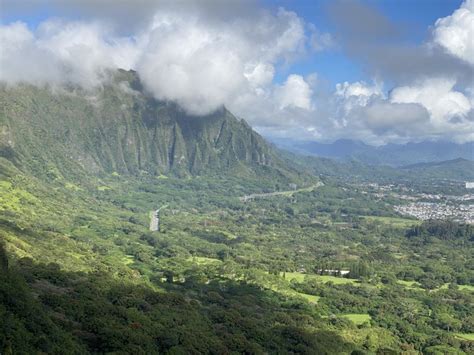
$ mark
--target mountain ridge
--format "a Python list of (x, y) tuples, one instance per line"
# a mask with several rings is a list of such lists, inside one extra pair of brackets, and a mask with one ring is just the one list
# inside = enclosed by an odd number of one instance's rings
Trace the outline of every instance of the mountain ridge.
[(3, 109), (0, 113), (0, 156), (37, 174), (41, 173), (52, 177), (73, 171), (84, 176), (90, 173), (148, 174), (157, 175), (170, 173), (178, 176), (229, 173), (248, 175), (257, 175), (263, 172), (282, 176), (299, 174), (279, 158), (272, 146), (243, 120), (237, 118), (224, 107), (206, 116), (191, 116), (174, 103), (156, 100), (144, 92), (136, 72), (120, 70), (110, 81), (92, 93), (83, 91), (58, 91), (26, 85), (0, 89), (0, 99)]
[(331, 143), (321, 143), (310, 141), (296, 141), (289, 139), (274, 139), (273, 141), (276, 145), (288, 150), (304, 155), (309, 155), (342, 160), (348, 161), (353, 160), (372, 165), (387, 165), (398, 167), (420, 163), (424, 163), (453, 160), (459, 158), (474, 160), (474, 142), (459, 144), (451, 142), (435, 142), (427, 141), (416, 143), (411, 142), (406, 144), (389, 144), (376, 147), (367, 144), (363, 142), (347, 139), (341, 139)]

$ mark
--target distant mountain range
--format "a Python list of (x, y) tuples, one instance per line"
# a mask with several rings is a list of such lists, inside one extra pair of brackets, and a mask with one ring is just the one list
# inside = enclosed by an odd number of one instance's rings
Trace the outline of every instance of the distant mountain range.
[(453, 180), (462, 182), (467, 181), (474, 181), (474, 161), (461, 158), (441, 162), (421, 163), (399, 167), (393, 167), (386, 165), (369, 165), (360, 161), (350, 160), (339, 160), (321, 157), (298, 155), (287, 151), (280, 153), (290, 160), (309, 170), (312, 174), (347, 181), (358, 181), (377, 182), (396, 183), (401, 181), (416, 182), (424, 182), (434, 179), (436, 180), (443, 179)]
[(278, 146), (282, 148), (299, 154), (346, 160), (346, 161), (353, 160), (372, 165), (404, 166), (413, 164), (446, 161), (461, 158), (469, 160), (474, 160), (474, 142), (462, 144), (458, 144), (450, 142), (435, 142), (427, 141), (418, 143), (396, 144), (389, 144), (377, 147), (369, 145), (359, 141), (343, 139), (328, 144), (308, 141), (296, 141), (288, 139), (273, 139), (272, 141)]

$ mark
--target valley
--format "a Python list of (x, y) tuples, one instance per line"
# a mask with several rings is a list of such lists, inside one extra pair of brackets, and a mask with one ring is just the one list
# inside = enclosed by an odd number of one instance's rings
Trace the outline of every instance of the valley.
[[(26, 86), (0, 91), (4, 109), (0, 114), (0, 224), (0, 331), (1, 353), (41, 353), (234, 354), (300, 353), (305, 354), (466, 354), (473, 353), (474, 311), (473, 227), (469, 220), (415, 218), (398, 213), (397, 206), (424, 201), (470, 204), (464, 181), (451, 179), (452, 169), (430, 168), (411, 180), (406, 170), (344, 163), (299, 156), (279, 151), (224, 108), (204, 117), (192, 117), (173, 104), (156, 100), (140, 92), (135, 73), (120, 71), (115, 79), (138, 92), (122, 91), (114, 80), (100, 89), (93, 104), (79, 91), (69, 95)], [(460, 160), (452, 164), (468, 171), (469, 164)]]
[[(45, 346), (53, 352), (57, 343), (44, 333), (53, 334), (77, 353), (86, 350), (97, 352), (145, 349), (151, 353), (162, 351), (208, 352), (214, 349), (256, 352), (303, 349), (308, 353), (330, 348), (342, 354), (356, 349), (415, 352), (430, 347), (427, 342), (469, 353), (472, 315), (472, 270), (467, 266), (472, 254), (472, 228), (451, 239), (433, 232), (413, 229), (422, 222), (397, 216), (386, 199), (372, 199), (369, 193), (327, 181), (316, 189), (299, 190), (296, 199), (280, 193), (268, 198), (241, 201), (241, 195), (274, 189), (267, 181), (192, 177), (186, 179), (120, 176), (104, 176), (92, 179), (85, 185), (59, 180), (47, 183), (24, 175), (4, 159), (2, 165), (0, 232), (9, 256), (10, 281), (22, 286), (31, 297), (22, 301), (41, 309), (41, 317), (48, 320), (48, 327), (31, 331), (24, 327), (31, 313), (11, 313), (17, 330), (7, 330), (11, 340), (22, 334), (25, 352), (38, 336), (48, 339)], [(157, 200), (170, 206), (161, 212), (161, 232), (148, 231), (149, 211), (155, 208)], [(169, 325), (182, 335), (170, 337)], [(2, 311), (12, 312), (13, 303)], [(160, 346), (156, 348), (152, 339), (158, 339)], [(193, 338), (199, 328), (199, 338)]]

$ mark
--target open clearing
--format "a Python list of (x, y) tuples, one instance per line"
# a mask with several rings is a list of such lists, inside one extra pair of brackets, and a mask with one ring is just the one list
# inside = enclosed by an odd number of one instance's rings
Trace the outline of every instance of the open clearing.
[(458, 289), (461, 290), (467, 290), (473, 292), (474, 292), (474, 286), (470, 285), (458, 285)]
[(341, 316), (350, 320), (355, 324), (358, 325), (362, 324), (371, 320), (371, 316), (368, 314), (343, 314), (345, 315), (341, 315)]
[(412, 281), (398, 280), (397, 283), (402, 285), (406, 287), (407, 288), (415, 290), (423, 290), (418, 282), (414, 281)]
[(285, 280), (292, 281), (290, 280), (295, 279), (298, 283), (304, 282), (306, 276), (307, 278), (315, 279), (320, 282), (325, 283), (331, 282), (338, 285), (341, 284), (353, 284), (357, 285), (360, 282), (356, 279), (354, 279), (325, 275), (308, 274), (297, 272), (286, 272), (280, 274), (284, 276)]
[(379, 222), (385, 224), (390, 225), (394, 227), (405, 228), (415, 225), (421, 224), (420, 220), (409, 219), (405, 218), (393, 217), (371, 216), (364, 216), (362, 217), (368, 221), (375, 222)]
[(247, 195), (240, 197), (240, 201), (245, 202), (251, 200), (260, 198), (264, 198), (278, 196), (290, 197), (297, 193), (306, 192), (310, 192), (319, 187), (325, 185), (321, 182), (318, 182), (318, 183), (309, 187), (302, 188), (293, 190), (283, 191), (278, 191), (266, 193), (258, 193)]
[(297, 295), (304, 298), (305, 299), (309, 302), (312, 303), (318, 303), (320, 296), (317, 296), (303, 293), (297, 292)]
[(205, 265), (218, 264), (222, 262), (221, 260), (213, 258), (205, 257), (194, 256), (187, 259), (199, 265)]
[(455, 333), (455, 336), (458, 338), (465, 340), (474, 341), (474, 333)]

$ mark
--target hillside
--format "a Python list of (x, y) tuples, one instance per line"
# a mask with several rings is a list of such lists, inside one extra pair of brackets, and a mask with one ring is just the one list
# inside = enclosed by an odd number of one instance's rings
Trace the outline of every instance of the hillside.
[(177, 176), (230, 173), (245, 176), (255, 176), (262, 173), (278, 177), (292, 176), (296, 173), (277, 157), (271, 146), (244, 121), (236, 118), (224, 108), (204, 117), (189, 116), (174, 103), (157, 101), (145, 93), (136, 74), (122, 70), (113, 75), (110, 81), (102, 87), (92, 92), (78, 89), (39, 88), (25, 85), (0, 89), (0, 104), (3, 109), (0, 113), (0, 156), (7, 158), (21, 168), (34, 174), (54, 178), (61, 176), (75, 177), (101, 173), (136, 174), (172, 174)]
[(433, 178), (438, 178), (462, 180), (474, 180), (474, 162), (466, 159), (459, 158), (451, 160), (439, 162), (423, 163), (405, 166), (401, 168), (402, 171), (409, 172), (416, 174), (419, 176), (429, 176)]

